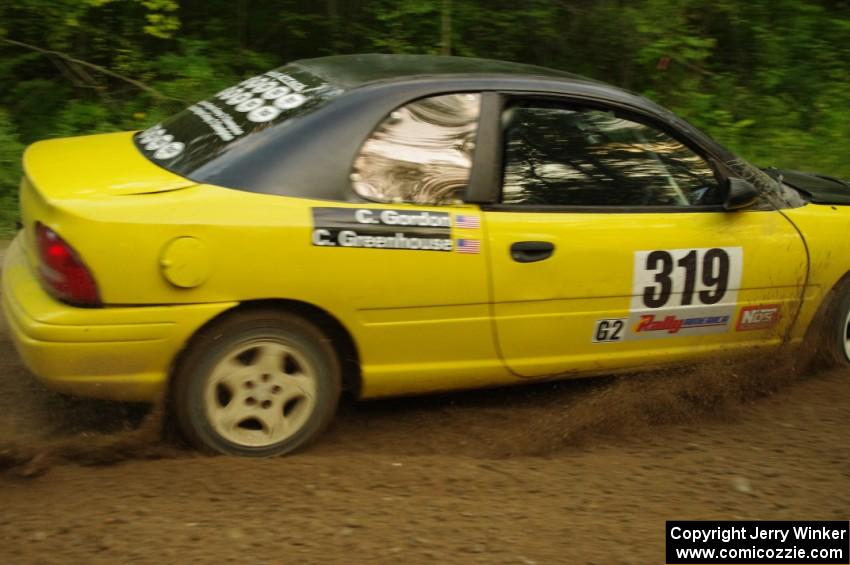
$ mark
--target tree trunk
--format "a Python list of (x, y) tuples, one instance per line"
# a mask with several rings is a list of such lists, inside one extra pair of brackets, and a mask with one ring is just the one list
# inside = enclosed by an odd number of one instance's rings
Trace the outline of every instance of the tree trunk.
[(443, 0), (442, 7), (441, 30), (441, 54), (446, 55), (451, 55), (451, 51), (452, 47), (451, 43), (452, 35), (452, 17), (451, 12), (452, 4), (452, 0)]

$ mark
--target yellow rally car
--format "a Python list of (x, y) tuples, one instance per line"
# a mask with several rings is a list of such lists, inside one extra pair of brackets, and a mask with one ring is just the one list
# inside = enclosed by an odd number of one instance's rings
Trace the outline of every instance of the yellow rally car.
[(2, 304), (18, 350), (30, 369), (51, 387), (74, 394), (146, 402), (166, 393), (185, 434), (201, 448), (231, 454), (268, 456), (292, 451), (317, 436), (332, 417), (342, 389), (364, 398), (515, 383), (535, 379), (604, 373), (707, 358), (763, 346), (800, 345), (817, 319), (825, 322), (815, 340), (835, 363), (850, 364), (850, 185), (827, 177), (755, 168), (651, 101), (604, 84), (544, 68), (474, 59), (372, 55), (307, 59), (244, 81), (144, 131), (38, 142), (26, 150), (20, 196), (24, 228), (7, 252), (3, 273)]

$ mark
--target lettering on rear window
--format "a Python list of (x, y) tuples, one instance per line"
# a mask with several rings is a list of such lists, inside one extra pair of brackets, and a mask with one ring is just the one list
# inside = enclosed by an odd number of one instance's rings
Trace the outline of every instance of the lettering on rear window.
[(136, 138), (137, 145), (144, 155), (177, 174), (191, 176), (193, 172), (226, 153), (238, 143), (264, 130), (310, 112), (343, 92), (340, 88), (296, 65), (291, 65), (248, 78), (233, 86), (223, 89), (208, 99), (193, 104), (181, 112), (141, 132)]

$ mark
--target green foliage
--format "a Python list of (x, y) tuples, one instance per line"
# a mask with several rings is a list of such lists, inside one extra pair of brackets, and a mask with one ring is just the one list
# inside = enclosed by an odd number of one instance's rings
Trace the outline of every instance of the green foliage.
[(21, 154), (23, 147), (14, 132), (14, 125), (5, 112), (0, 111), (0, 171), (4, 171), (0, 176), (0, 236), (7, 235), (12, 231), (17, 214), (16, 193), (21, 171)]
[(850, 1), (842, 0), (576, 0), (269, 0), (18, 0), (0, 5), (0, 131), (0, 224), (8, 225), (19, 174), (21, 146), (43, 138), (125, 129), (139, 129), (245, 76), (300, 58), (356, 52), (441, 53), (449, 44), (453, 54), (506, 59), (554, 67), (599, 79), (642, 93), (666, 105), (756, 164), (802, 168), (850, 179), (850, 43)]
[[(175, 14), (179, 7), (178, 3), (174, 0), (141, 0), (141, 4), (149, 11), (144, 15), (147, 23), (143, 28), (144, 32), (158, 38), (166, 39), (171, 37), (180, 28), (180, 20)], [(104, 3), (108, 0), (95, 0), (97, 2)]]

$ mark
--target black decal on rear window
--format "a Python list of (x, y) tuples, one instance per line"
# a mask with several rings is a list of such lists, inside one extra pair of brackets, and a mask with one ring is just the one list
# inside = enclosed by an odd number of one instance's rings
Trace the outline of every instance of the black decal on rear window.
[(266, 129), (279, 126), (290, 120), (309, 113), (343, 92), (341, 88), (296, 66), (285, 66), (247, 79), (187, 108), (183, 111), (136, 135), (136, 145), (147, 158), (175, 173), (192, 178), (206, 166), (240, 145), (248, 143)]

